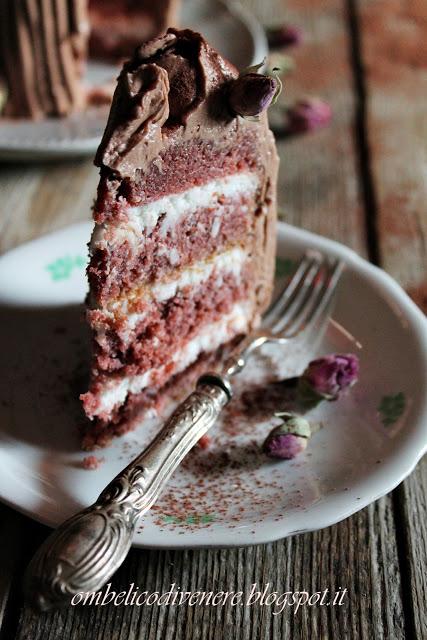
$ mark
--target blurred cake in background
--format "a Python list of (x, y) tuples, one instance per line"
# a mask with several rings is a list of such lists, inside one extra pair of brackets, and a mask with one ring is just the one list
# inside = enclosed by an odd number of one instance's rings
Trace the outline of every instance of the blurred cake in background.
[(0, 0), (0, 74), (5, 85), (6, 96), (3, 116), (37, 119), (46, 116), (64, 116), (83, 107), (85, 103), (85, 96), (82, 85), (82, 75), (87, 54), (88, 23), (87, 16), (87, 0), (75, 0), (68, 2), (61, 0)]
[(176, 24), (179, 0), (70, 0), (0, 0), (0, 74), (3, 97), (0, 103), (4, 105), (2, 115), (8, 117), (36, 119), (52, 116), (61, 117), (85, 107), (87, 102), (87, 91), (82, 81), (88, 54), (104, 60), (117, 60), (132, 55), (135, 46), (164, 32), (168, 26)]
[(89, 422), (84, 445), (105, 444), (112, 436), (128, 430), (135, 415), (155, 401), (159, 390), (174, 384), (196, 363), (236, 337), (257, 325), (272, 293), (275, 258), (276, 187), (278, 160), (273, 135), (269, 129), (266, 110), (275, 95), (277, 82), (271, 77), (253, 73), (240, 74), (196, 32), (171, 30), (167, 34), (136, 49), (133, 58), (126, 63), (119, 77), (106, 130), (95, 160), (102, 171), (94, 211), (95, 226), (90, 246), (88, 321), (92, 332), (93, 356), (89, 390), (81, 397)]
[(165, 32), (168, 26), (177, 26), (179, 5), (178, 0), (89, 0), (89, 11), (90, 29), (89, 52), (94, 58), (109, 59), (119, 59), (127, 57), (132, 53), (136, 46)]

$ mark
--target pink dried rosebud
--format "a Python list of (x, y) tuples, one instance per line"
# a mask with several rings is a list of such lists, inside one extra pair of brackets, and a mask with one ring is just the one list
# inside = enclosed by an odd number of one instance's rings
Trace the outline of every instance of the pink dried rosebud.
[(292, 459), (307, 448), (308, 441), (311, 436), (311, 429), (308, 421), (301, 417), (290, 413), (277, 413), (276, 416), (282, 418), (282, 424), (274, 428), (267, 437), (263, 445), (263, 450), (269, 457), (283, 459)]
[(277, 94), (280, 87), (277, 79), (273, 77), (251, 72), (239, 76), (232, 84), (230, 88), (229, 99), (229, 103), (232, 110), (238, 115), (243, 117), (256, 116), (260, 114), (268, 108)]
[(319, 98), (306, 98), (298, 101), (292, 106), (287, 109), (287, 129), (289, 133), (302, 133), (319, 129), (328, 125), (332, 117), (332, 110), (329, 104)]
[(339, 398), (340, 393), (351, 386), (356, 383), (359, 373), (359, 359), (353, 354), (332, 354), (327, 356), (311, 361), (299, 380), (299, 387), (307, 394), (311, 394), (320, 401), (324, 399), (329, 400), (335, 400)]
[(300, 28), (292, 25), (284, 24), (280, 26), (267, 29), (267, 38), (269, 47), (273, 49), (276, 48), (284, 48), (300, 44), (303, 39), (303, 33)]

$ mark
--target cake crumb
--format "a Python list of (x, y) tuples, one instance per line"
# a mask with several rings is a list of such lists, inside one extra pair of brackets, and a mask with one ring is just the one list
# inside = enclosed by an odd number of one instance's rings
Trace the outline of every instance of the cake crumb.
[(202, 449), (208, 449), (211, 443), (211, 438), (206, 434), (205, 434), (198, 440), (197, 445)]
[(98, 458), (94, 455), (90, 455), (85, 457), (82, 461), (82, 467), (86, 470), (95, 470), (99, 468), (105, 461), (105, 458)]

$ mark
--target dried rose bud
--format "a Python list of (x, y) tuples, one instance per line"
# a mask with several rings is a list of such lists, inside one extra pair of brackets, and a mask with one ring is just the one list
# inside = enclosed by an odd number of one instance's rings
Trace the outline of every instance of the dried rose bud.
[(263, 450), (269, 457), (283, 459), (292, 459), (307, 448), (308, 441), (311, 436), (311, 429), (307, 420), (294, 414), (288, 413), (275, 414), (282, 419), (282, 424), (272, 429), (270, 433), (263, 444)]
[(277, 94), (279, 88), (279, 84), (277, 79), (273, 77), (251, 72), (246, 74), (240, 75), (232, 84), (230, 88), (229, 103), (232, 110), (237, 114), (244, 117), (251, 116), (256, 116), (260, 114), (268, 108)]
[(332, 110), (329, 104), (319, 98), (312, 97), (299, 100), (292, 106), (287, 109), (287, 129), (288, 133), (299, 133), (317, 130), (328, 125), (332, 117)]
[(353, 354), (332, 354), (327, 356), (311, 361), (299, 380), (299, 386), (301, 391), (307, 395), (311, 394), (316, 401), (325, 400), (336, 400), (343, 391), (357, 382), (359, 371), (359, 359)]
[(280, 26), (267, 29), (267, 38), (269, 47), (273, 49), (276, 48), (284, 48), (300, 44), (303, 39), (303, 33), (300, 28), (292, 25), (284, 24)]

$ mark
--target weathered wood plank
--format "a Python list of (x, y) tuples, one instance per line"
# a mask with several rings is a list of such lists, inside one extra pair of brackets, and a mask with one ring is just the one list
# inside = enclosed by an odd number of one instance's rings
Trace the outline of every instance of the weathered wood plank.
[(19, 603), (21, 599), (21, 578), (24, 570), (31, 556), (44, 537), (44, 528), (40, 528), (35, 522), (4, 505), (0, 505), (0, 640), (6, 640), (14, 636), (18, 619)]
[(2, 627), (12, 582), (16, 572), (17, 564), (21, 551), (21, 546), (23, 542), (22, 537), (18, 535), (20, 517), (16, 514), (2, 505), (0, 509), (1, 522), (0, 529), (0, 547), (2, 550), (2, 563), (0, 575), (0, 629)]
[[(379, 235), (378, 242), (382, 266), (402, 284), (417, 304), (427, 313), (427, 115), (425, 107), (427, 92), (427, 51), (425, 34), (427, 29), (427, 4), (420, 2), (400, 2), (396, 0), (362, 0), (357, 3), (361, 28), (362, 58), (365, 71), (367, 128), (372, 172), (375, 189), (374, 213)], [(426, 533), (427, 511), (427, 460), (423, 461), (407, 481), (395, 491), (399, 540), (403, 546), (402, 561), (404, 573), (405, 601), (411, 611), (411, 617), (408, 621), (409, 629), (419, 637), (427, 637), (427, 540)]]
[(1, 198), (0, 209), (0, 252), (4, 251), (8, 245), (7, 237), (10, 230), (14, 228), (18, 220), (20, 220), (28, 214), (29, 204), (40, 180), (42, 170), (34, 167), (23, 167), (15, 165), (10, 166), (2, 165), (0, 168), (0, 194)]
[[(280, 615), (273, 615), (273, 607), (257, 604), (241, 607), (227, 604), (223, 607), (204, 606), (127, 606), (82, 606), (46, 615), (39, 616), (26, 609), (22, 612), (17, 637), (48, 640), (110, 638), (116, 640), (152, 639), (159, 640), (215, 640), (219, 638), (235, 638), (239, 640), (260, 640), (322, 638), (368, 639), (373, 638), (404, 638), (399, 597), (399, 576), (390, 569), (395, 566), (393, 546), (387, 543), (393, 531), (393, 515), (388, 501), (382, 500), (353, 517), (331, 528), (267, 545), (227, 550), (207, 550), (178, 552), (132, 551), (125, 564), (112, 580), (112, 587), (116, 592), (127, 589), (132, 582), (142, 591), (166, 593), (174, 583), (184, 591), (243, 591), (247, 597), (254, 582), (261, 591), (269, 584), (269, 591), (285, 592), (348, 588), (349, 594), (341, 607), (302, 607), (296, 613), (288, 606)], [(362, 548), (368, 549), (368, 554), (361, 553)]]
[(31, 239), (81, 220), (90, 218), (97, 181), (98, 172), (90, 159), (85, 161), (78, 160), (33, 166), (16, 165), (6, 168), (0, 167), (0, 192), (1, 196), (0, 215), (0, 253)]
[(246, 4), (251, 7), (265, 25), (276, 25), (285, 22), (303, 27), (304, 41), (302, 46), (287, 51), (295, 61), (295, 71), (285, 77), (280, 104), (286, 105), (304, 96), (318, 96), (330, 102), (334, 114), (331, 126), (319, 132), (284, 140), (277, 139), (281, 162), (279, 181), (279, 203), (286, 221), (348, 244), (362, 255), (366, 255), (366, 243), (363, 205), (360, 198), (357, 167), (357, 155), (354, 138), (354, 116), (355, 104), (351, 66), (349, 55), (349, 38), (344, 9), (346, 3), (339, 0), (326, 0), (320, 4), (312, 0), (290, 0), (286, 2), (275, 0), (263, 3), (258, 0), (247, 0)]
[(425, 107), (427, 92), (427, 51), (425, 34), (427, 29), (427, 7), (425, 3), (378, 0), (370, 1), (363, 0), (359, 3), (362, 40), (363, 62), (366, 74), (367, 104), (367, 122), (372, 171), (375, 183), (375, 202), (382, 266), (402, 284), (417, 303), (427, 311), (427, 141), (427, 115)]
[(410, 622), (411, 628), (419, 639), (427, 637), (427, 581), (426, 574), (427, 552), (427, 532), (426, 528), (427, 516), (427, 460), (424, 458), (415, 471), (395, 492), (396, 506), (398, 513), (398, 520), (399, 534), (403, 548), (402, 559), (405, 564), (405, 573), (403, 577), (405, 592), (408, 604), (412, 607), (412, 618)]

